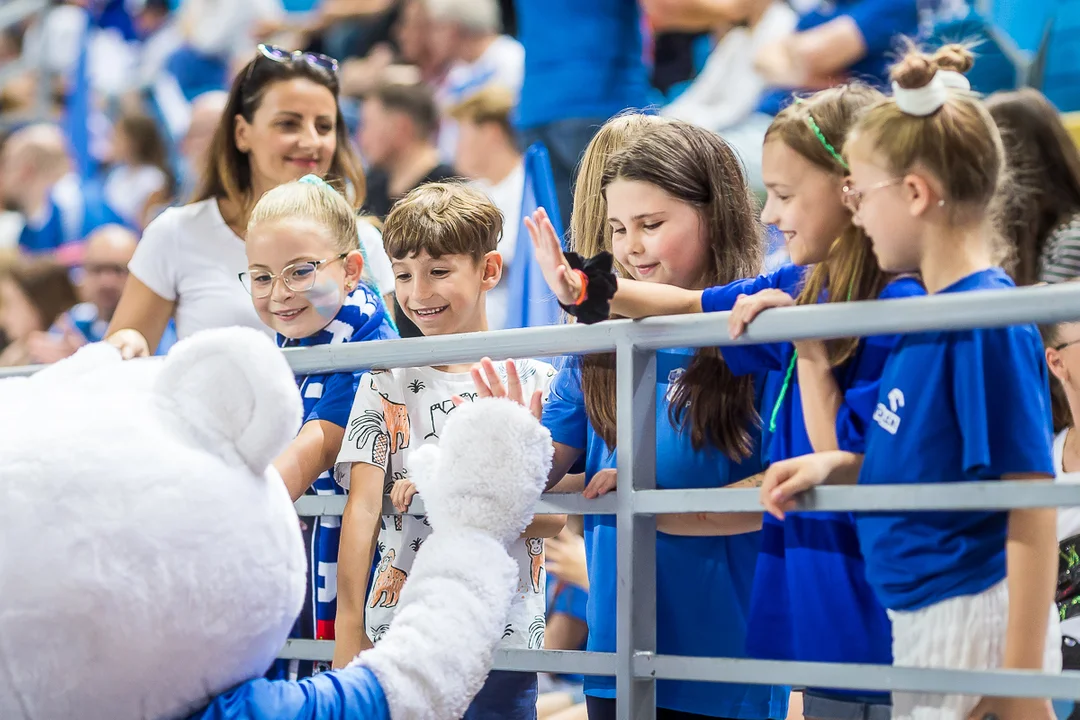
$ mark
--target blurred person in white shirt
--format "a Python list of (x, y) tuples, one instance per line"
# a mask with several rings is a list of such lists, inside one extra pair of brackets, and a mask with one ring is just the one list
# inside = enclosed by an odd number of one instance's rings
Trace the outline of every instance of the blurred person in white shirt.
[[(500, 7), (497, 0), (423, 0), (429, 19), (429, 43), (436, 55), (450, 57), (453, 63), (445, 79), (436, 90), (436, 100), (444, 113), (483, 88), (496, 85), (509, 90), (516, 105), (524, 78), (524, 48), (515, 38), (500, 34), (502, 24)], [(454, 119), (444, 117), (440, 131), (438, 144), (442, 158), (447, 162), (454, 160), (457, 130)]]
[(458, 122), (459, 137), (456, 149), (455, 168), (459, 174), (473, 181), (476, 186), (487, 194), (503, 216), (503, 232), (497, 248), (503, 259), (502, 281), (487, 294), (487, 313), (489, 330), (505, 329), (509, 268), (513, 262), (522, 215), (525, 174), (522, 156), (511, 121), (515, 98), (508, 89), (491, 85), (450, 109), (449, 116)]

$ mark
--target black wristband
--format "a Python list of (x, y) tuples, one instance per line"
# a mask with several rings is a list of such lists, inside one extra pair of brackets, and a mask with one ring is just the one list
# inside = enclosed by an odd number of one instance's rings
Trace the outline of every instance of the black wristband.
[(583, 271), (587, 279), (586, 294), (585, 300), (579, 305), (567, 305), (560, 303), (561, 307), (569, 314), (576, 317), (581, 323), (592, 324), (608, 319), (610, 315), (610, 305), (617, 289), (617, 278), (613, 269), (613, 255), (605, 251), (585, 260), (575, 252), (564, 253), (571, 269)]

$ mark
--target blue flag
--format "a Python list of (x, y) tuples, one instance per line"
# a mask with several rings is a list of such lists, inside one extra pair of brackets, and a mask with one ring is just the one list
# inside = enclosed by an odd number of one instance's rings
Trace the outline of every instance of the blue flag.
[(549, 156), (545, 146), (538, 142), (527, 148), (524, 158), (525, 176), (522, 212), (513, 261), (506, 279), (508, 290), (505, 329), (553, 325), (559, 322), (561, 311), (554, 294), (546, 284), (536, 260), (531, 239), (522, 219), (541, 207), (545, 208), (553, 225), (557, 230), (563, 227), (556, 194)]
[(90, 151), (90, 141), (89, 120), (92, 109), (91, 90), (88, 69), (88, 49), (91, 30), (90, 18), (87, 13), (87, 25), (81, 34), (79, 56), (69, 83), (70, 90), (66, 99), (62, 128), (69, 140), (74, 161), (81, 179), (85, 181), (94, 176), (96, 167)]

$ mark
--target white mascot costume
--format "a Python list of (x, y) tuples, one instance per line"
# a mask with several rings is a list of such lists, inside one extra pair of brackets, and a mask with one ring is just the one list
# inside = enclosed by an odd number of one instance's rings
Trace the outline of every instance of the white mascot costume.
[(302, 407), (292, 372), (272, 341), (256, 331), (229, 329), (202, 333), (177, 345), (165, 360), (126, 362), (108, 344), (93, 345), (32, 377), (0, 380), (0, 718), (7, 720), (287, 719), (440, 720), (460, 717), (485, 679), (514, 593), (517, 571), (505, 548), (528, 524), (551, 463), (551, 438), (526, 409), (507, 400), (481, 400), (454, 411), (439, 447), (426, 448), (415, 481), (424, 498), (434, 533), (418, 555), (395, 622), (377, 647), (362, 654), (347, 668), (294, 683), (261, 678), (283, 646), (304, 601), (306, 562), (298, 519), (271, 462), (298, 431)]

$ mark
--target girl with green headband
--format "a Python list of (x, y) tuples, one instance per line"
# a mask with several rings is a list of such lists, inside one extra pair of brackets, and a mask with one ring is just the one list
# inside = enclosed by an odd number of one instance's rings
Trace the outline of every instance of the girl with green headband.
[[(855, 84), (826, 90), (790, 105), (775, 118), (766, 136), (762, 160), (768, 196), (761, 219), (782, 231), (793, 263), (770, 274), (696, 291), (620, 278), (611, 305), (611, 314), (627, 317), (731, 310), (730, 329), (737, 338), (758, 313), (771, 307), (910, 296), (924, 293), (917, 279), (888, 277), (879, 269), (865, 233), (853, 223), (845, 188), (847, 165), (839, 150), (860, 113), (883, 97), (867, 86)], [(766, 515), (754, 586), (747, 642), (750, 654), (768, 659), (890, 664), (891, 631), (889, 621), (868, 585), (850, 513), (789, 514), (783, 522)], [(770, 463), (837, 447), (860, 450), (877, 400), (877, 383), (896, 336), (721, 347), (724, 361), (735, 375), (773, 371), (774, 385), (762, 407)], [(582, 298), (593, 308), (588, 288), (603, 289), (603, 283), (590, 283), (583, 294), (579, 274), (570, 270), (542, 213), (530, 221), (538, 258), (550, 285), (572, 314)], [(888, 719), (890, 713), (888, 693), (855, 693), (838, 689), (811, 688), (804, 693), (805, 718), (829, 720), (852, 717)], [(713, 188), (716, 193), (731, 193), (732, 188)]]

